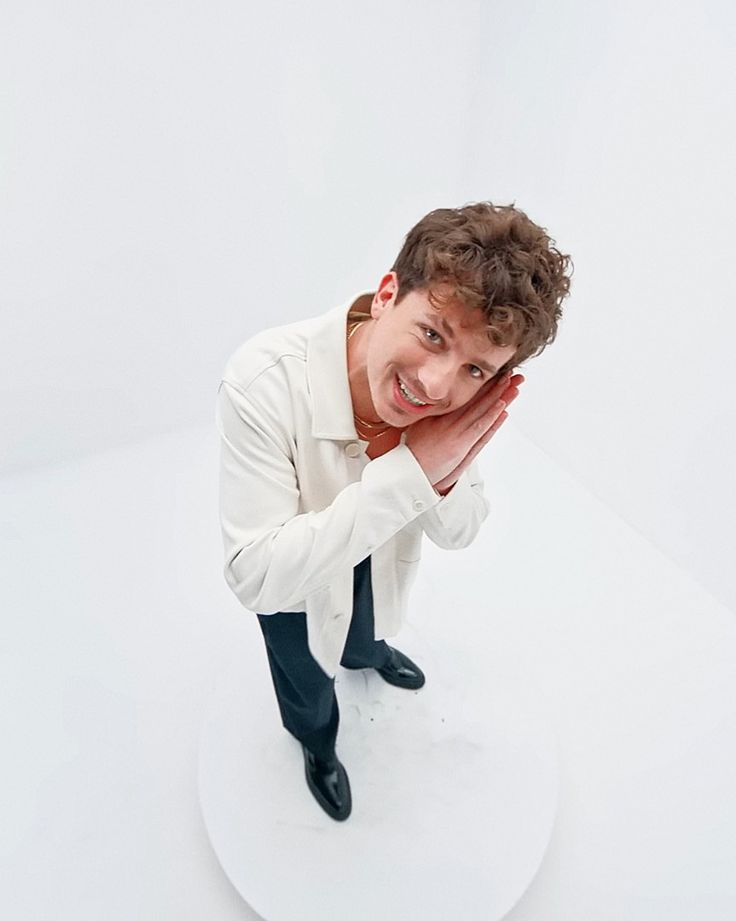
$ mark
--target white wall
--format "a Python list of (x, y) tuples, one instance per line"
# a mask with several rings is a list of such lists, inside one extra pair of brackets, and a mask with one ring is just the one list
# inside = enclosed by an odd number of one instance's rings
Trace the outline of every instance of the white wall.
[(183, 4), (136, 0), (119, 6), (85, 1), (68, 4), (16, 2), (5, 12), (0, 51), (0, 77), (8, 95), (3, 121), (3, 233), (1, 249), (3, 332), (0, 348), (1, 471), (56, 462), (164, 430), (213, 419), (215, 392), (225, 360), (238, 343), (258, 328), (320, 312), (381, 275), (411, 224), (429, 208), (458, 200), (458, 180), (468, 138), (468, 108), (477, 43), (477, 4), (448, 20), (444, 4), (422, 2), (351, 4), (340, 2), (259, 4), (230, 0)]
[(5, 4), (0, 72), (6, 92), (2, 133), (2, 343), (0, 347), (0, 472), (49, 464), (211, 418), (218, 375), (234, 345), (261, 326), (316, 313), (381, 277), (413, 221), (432, 207), (485, 198), (516, 202), (549, 228), (576, 262), (574, 290), (557, 344), (526, 368), (528, 382), (513, 417), (526, 433), (728, 605), (736, 607), (736, 584), (729, 559), (735, 536), (730, 395), (734, 390), (731, 349), (730, 209), (733, 199), (734, 82), (730, 62), (736, 19), (728, 5), (534, 3), (354, 3), (131, 3), (116, 7), (84, 0), (61, 7), (49, 2)]
[[(736, 593), (729, 552), (734, 544), (730, 260), (734, 82), (730, 59), (736, 23), (726, 3), (683, 7), (650, 4), (381, 2), (372, 4), (131, 1), (125, 4), (5, 0), (0, 18), (0, 474), (39, 468), (40, 475), (1, 478), (0, 528), (8, 634), (3, 768), (16, 801), (3, 840), (20, 843), (6, 870), (33, 905), (58, 899), (60, 916), (108, 913), (120, 879), (135, 879), (120, 904), (148, 899), (157, 917), (250, 916), (220, 875), (195, 809), (196, 735), (203, 701), (220, 654), (238, 640), (247, 622), (217, 596), (216, 508), (196, 483), (215, 485), (209, 448), (195, 428), (45, 474), (40, 468), (186, 425), (213, 426), (215, 390), (225, 359), (255, 329), (320, 311), (381, 276), (412, 222), (432, 207), (485, 198), (519, 203), (576, 257), (574, 287), (558, 342), (526, 367), (527, 384), (488, 462), (497, 525), (487, 530), (504, 590), (492, 611), (499, 648), (549, 692), (564, 753), (560, 818), (544, 867), (515, 919), (652, 918), (663, 905), (679, 916), (723, 918), (733, 915), (729, 770), (733, 761), (732, 631), (725, 611), (643, 549), (635, 567), (636, 542), (565, 494), (557, 466), (536, 464), (515, 426), (734, 610)], [(159, 536), (160, 585), (145, 579)], [(557, 518), (561, 538), (547, 557), (549, 520)], [(570, 548), (589, 529), (583, 557)], [(65, 886), (37, 887), (45, 872)], [(122, 559), (125, 577), (106, 594)], [(524, 579), (524, 550), (537, 579)], [(447, 564), (473, 569), (464, 555)]]
[(736, 391), (734, 363), (733, 224), (735, 212), (736, 84), (733, 54), (736, 43), (736, 15), (732, 4), (587, 3), (568, 0), (553, 4), (487, 4), (482, 7), (482, 32), (486, 36), (474, 99), (476, 138), (460, 198), (486, 193), (504, 201), (513, 200), (549, 228), (576, 262), (573, 288), (557, 343), (526, 366), (527, 382), (512, 414), (524, 432), (731, 609), (736, 608), (736, 578), (732, 561), (736, 538), (733, 395)]

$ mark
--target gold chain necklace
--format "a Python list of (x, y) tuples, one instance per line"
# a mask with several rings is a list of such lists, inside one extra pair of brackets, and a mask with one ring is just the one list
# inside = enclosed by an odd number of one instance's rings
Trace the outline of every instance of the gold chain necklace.
[[(362, 419), (354, 412), (354, 420), (356, 424), (356, 430), (359, 423), (365, 429), (375, 429), (384, 426), (382, 430), (374, 434), (358, 433), (363, 434), (366, 439), (373, 438), (377, 438), (389, 431), (392, 427), (387, 423), (372, 423)], [(360, 325), (367, 321), (361, 319), (352, 326), (348, 333), (347, 340), (349, 340)]]

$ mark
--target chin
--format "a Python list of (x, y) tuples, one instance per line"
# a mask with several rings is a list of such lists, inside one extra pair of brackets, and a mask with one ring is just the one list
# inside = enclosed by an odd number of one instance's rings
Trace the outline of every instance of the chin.
[(395, 428), (407, 426), (407, 420), (391, 404), (389, 400), (379, 399), (373, 399), (373, 405), (375, 409), (375, 418), (379, 419)]
[(387, 423), (393, 427), (398, 427), (406, 425), (406, 422), (400, 418), (400, 414), (398, 413), (389, 406), (373, 403), (376, 407), (376, 417)]

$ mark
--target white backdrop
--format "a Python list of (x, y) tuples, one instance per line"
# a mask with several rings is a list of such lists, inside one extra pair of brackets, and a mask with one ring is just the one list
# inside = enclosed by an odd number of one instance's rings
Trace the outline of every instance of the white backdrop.
[(531, 438), (730, 607), (736, 607), (736, 583), (730, 558), (735, 536), (731, 424), (733, 304), (729, 259), (734, 188), (734, 79), (730, 58), (736, 31), (736, 15), (726, 2), (687, 6), (652, 3), (593, 5), (576, 0), (553, 4), (401, 2), (297, 4), (131, 2), (118, 6), (79, 0), (62, 6), (48, 2), (4, 4), (2, 35), (3, 129), (2, 333), (0, 383), (3, 472), (54, 463), (212, 418), (215, 389), (224, 360), (240, 341), (258, 328), (317, 313), (380, 278), (412, 223), (429, 209), (483, 199), (516, 203), (549, 229), (577, 264), (573, 292), (557, 344), (526, 368), (528, 381), (513, 418)]
[[(717, 920), (733, 917), (734, 607), (733, 361), (729, 246), (733, 197), (735, 12), (724, 2), (698, 5), (462, 2), (234, 2), (6, 0), (0, 10), (0, 541), (3, 625), (2, 770), (4, 867), (22, 905), (59, 902), (59, 917), (100, 917), (122, 893), (116, 917), (130, 917), (137, 898), (152, 917), (251, 917), (220, 875), (195, 809), (196, 731), (218, 658), (246, 636), (249, 623), (221, 579), (217, 528), (215, 394), (225, 360), (255, 330), (319, 313), (380, 279), (412, 224), (429, 209), (477, 200), (516, 201), (575, 257), (575, 276), (558, 342), (524, 368), (527, 380), (509, 423), (483, 462), (495, 517), (483, 544), (445, 564), (461, 580), (491, 554), (495, 592), (489, 600), (494, 656), (515, 658), (549, 693), (564, 756), (560, 816), (547, 861), (514, 919), (651, 918), (666, 913)], [(437, 598), (428, 566), (424, 591)]]
[(736, 541), (736, 478), (733, 474), (736, 376), (731, 355), (736, 328), (731, 272), (736, 179), (732, 163), (736, 140), (736, 11), (725, 3), (681, 4), (649, 3), (591, 4), (565, 0), (554, 4), (484, 4), (481, 33), (486, 37), (474, 105), (477, 127), (469, 185), (462, 186), (461, 198), (487, 187), (498, 199), (514, 199), (554, 232), (576, 261), (573, 292), (558, 342), (529, 365), (523, 396), (513, 405), (514, 420), (530, 438), (731, 609), (736, 609), (736, 576), (731, 562)]

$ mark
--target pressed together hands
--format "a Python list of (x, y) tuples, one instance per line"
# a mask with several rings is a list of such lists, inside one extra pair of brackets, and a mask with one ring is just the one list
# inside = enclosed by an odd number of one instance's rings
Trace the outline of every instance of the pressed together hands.
[(429, 481), (439, 493), (444, 494), (453, 486), (460, 476), (499, 429), (507, 417), (506, 407), (518, 396), (519, 387), (524, 380), (524, 376), (510, 371), (498, 378), (491, 378), (468, 403), (447, 414), (426, 417), (417, 421), (408, 428), (405, 442), (418, 461)]

